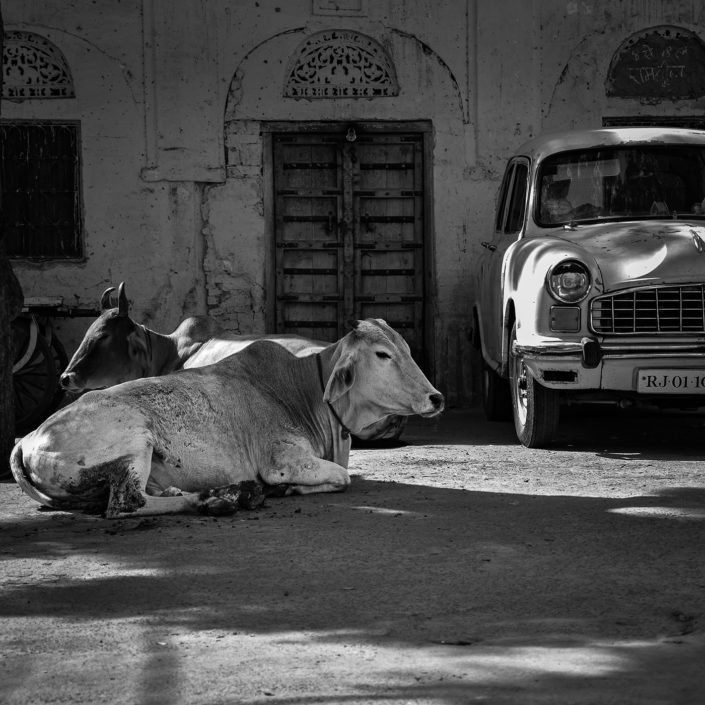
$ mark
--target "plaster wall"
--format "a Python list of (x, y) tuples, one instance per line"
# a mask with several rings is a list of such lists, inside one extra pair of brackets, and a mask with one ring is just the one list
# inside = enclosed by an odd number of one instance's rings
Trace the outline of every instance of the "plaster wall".
[(624, 0), (620, 2), (553, 2), (538, 3), (541, 29), (539, 82), (541, 98), (542, 130), (551, 130), (601, 126), (603, 117), (615, 116), (654, 115), (680, 116), (703, 115), (705, 100), (674, 100), (628, 99), (606, 96), (605, 83), (612, 58), (622, 42), (632, 34), (653, 26), (674, 25), (691, 31), (705, 40), (705, 5), (695, 0)]
[(431, 187), (433, 194), (433, 257), (431, 266), (444, 274), (435, 278), (435, 291), (430, 294), (435, 320), (443, 319), (434, 332), (438, 367), (448, 369), (443, 348), (452, 326), (464, 326), (468, 298), (462, 294), (469, 266), (465, 221), (466, 201), (463, 189), (465, 156), (468, 127), (462, 89), (444, 61), (413, 35), (369, 22), (363, 29), (385, 46), (395, 65), (401, 90), (398, 96), (366, 100), (298, 100), (282, 97), (284, 69), (306, 35), (325, 27), (319, 21), (312, 27), (278, 34), (262, 41), (236, 67), (225, 108), (226, 184), (208, 189), (209, 233), (205, 265), (211, 311), (238, 331), (267, 328), (268, 291), (262, 287), (268, 257), (273, 256), (272, 235), (266, 228), (264, 193), (268, 176), (262, 169), (263, 150), (262, 123), (268, 121), (359, 121), (432, 120), (433, 172)]
[[(143, 96), (141, 3), (110, 4), (55, 3), (49, 12), (46, 3), (4, 3), (5, 28), (35, 32), (49, 39), (63, 53), (71, 69), (76, 98), (2, 102), (2, 119), (67, 119), (80, 121), (82, 186), (85, 256), (82, 260), (42, 261), (15, 260), (13, 264), (26, 296), (62, 296), (68, 306), (95, 307), (103, 290), (125, 280), (136, 318), (165, 330), (181, 320), (184, 309), (204, 309), (205, 297), (199, 284), (199, 240), (193, 236), (200, 228), (200, 187), (194, 183), (145, 182), (140, 176), (145, 154)], [(58, 334), (71, 355), (91, 319), (55, 319)]]
[[(477, 371), (469, 345), (470, 275), (480, 243), (491, 232), (496, 191), (508, 154), (526, 139), (547, 129), (600, 125), (603, 115), (703, 113), (701, 101), (646, 103), (606, 98), (604, 84), (610, 59), (627, 35), (654, 24), (673, 23), (702, 35), (705, 11), (697, 0), (502, 0), (377, 0), (359, 4), (363, 12), (319, 13), (317, 0), (177, 0), (126, 0), (120, 3), (88, 3), (76, 0), (4, 0), (5, 28), (35, 31), (53, 42), (65, 55), (72, 72), (77, 98), (2, 103), (2, 118), (67, 118), (81, 121), (85, 260), (66, 262), (13, 262), (26, 296), (61, 295), (70, 305), (95, 306), (104, 288), (126, 280), (135, 318), (161, 331), (172, 330), (185, 315), (208, 312), (233, 331), (263, 332), (271, 327), (266, 277), (272, 234), (267, 229), (267, 179), (262, 128), (270, 121), (429, 121), (432, 128), (432, 292), (434, 379), (453, 403), (467, 403), (476, 387)], [(331, 28), (352, 29), (378, 40), (394, 62), (400, 87), (399, 96), (370, 99), (300, 100), (281, 97), (286, 68), (300, 43), (317, 31)], [(57, 321), (70, 355), (90, 320)]]

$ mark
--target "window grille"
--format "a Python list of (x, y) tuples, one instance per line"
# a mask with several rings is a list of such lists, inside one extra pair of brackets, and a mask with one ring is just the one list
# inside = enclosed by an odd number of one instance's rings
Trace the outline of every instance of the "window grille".
[(76, 258), (82, 256), (82, 212), (79, 150), (80, 136), (78, 123), (53, 121), (1, 121), (0, 126), (0, 175), (2, 191), (2, 224), (8, 256), (17, 258), (48, 259)]

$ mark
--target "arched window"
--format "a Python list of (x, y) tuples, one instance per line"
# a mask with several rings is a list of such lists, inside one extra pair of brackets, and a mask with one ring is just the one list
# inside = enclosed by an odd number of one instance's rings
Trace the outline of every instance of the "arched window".
[(682, 27), (663, 25), (648, 28), (632, 35), (623, 42), (614, 54), (608, 72), (605, 88), (608, 97), (639, 99), (655, 103), (665, 100), (691, 100), (705, 96), (705, 45), (698, 35)]
[[(33, 119), (12, 119), (0, 121), (0, 177), (2, 188), (2, 225), (5, 236), (7, 252), (10, 257), (37, 259), (55, 259), (82, 257), (82, 211), (80, 155), (80, 126), (78, 121)], [(15, 102), (52, 99), (71, 99), (75, 97), (73, 83), (68, 64), (60, 50), (48, 40), (33, 32), (10, 31), (4, 34), (3, 59), (3, 98)]]
[(61, 98), (74, 98), (73, 82), (68, 65), (61, 51), (52, 43), (42, 36), (32, 32), (18, 31), (9, 31), (4, 34), (3, 57), (3, 73), (2, 98), (15, 100)]

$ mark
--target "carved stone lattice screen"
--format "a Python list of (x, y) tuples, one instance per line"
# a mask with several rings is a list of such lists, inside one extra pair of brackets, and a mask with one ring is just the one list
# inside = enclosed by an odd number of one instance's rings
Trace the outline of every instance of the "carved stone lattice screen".
[(399, 89), (393, 64), (385, 50), (377, 41), (366, 35), (350, 30), (325, 30), (317, 33), (308, 38), (298, 49), (289, 65), (283, 93), (285, 97), (300, 98), (367, 98), (399, 95)]
[(3, 98), (19, 100), (57, 98), (75, 98), (72, 77), (67, 63), (61, 51), (53, 44), (42, 36), (35, 33), (22, 31), (9, 31), (4, 34), (3, 59), (3, 79), (2, 94)]

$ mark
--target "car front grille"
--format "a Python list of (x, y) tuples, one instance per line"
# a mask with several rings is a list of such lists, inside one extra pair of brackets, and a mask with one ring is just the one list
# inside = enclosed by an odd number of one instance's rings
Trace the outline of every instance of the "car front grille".
[(668, 286), (646, 287), (599, 297), (591, 302), (591, 327), (597, 334), (652, 334), (701, 333), (705, 332), (705, 285), (685, 285), (681, 286)]

